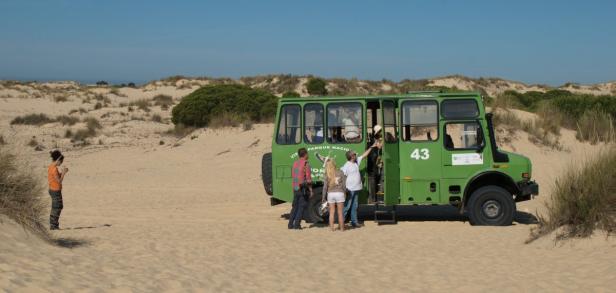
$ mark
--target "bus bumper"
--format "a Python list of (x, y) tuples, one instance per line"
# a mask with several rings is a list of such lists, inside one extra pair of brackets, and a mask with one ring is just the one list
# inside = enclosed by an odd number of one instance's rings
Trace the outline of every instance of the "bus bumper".
[(519, 193), (516, 197), (515, 200), (517, 202), (529, 200), (533, 198), (533, 196), (538, 195), (539, 193), (539, 185), (534, 181), (525, 181), (527, 180), (518, 182), (518, 188), (520, 192)]

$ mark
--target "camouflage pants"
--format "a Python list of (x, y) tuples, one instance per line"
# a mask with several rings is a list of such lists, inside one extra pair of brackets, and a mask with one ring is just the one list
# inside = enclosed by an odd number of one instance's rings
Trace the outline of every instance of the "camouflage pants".
[(58, 228), (59, 226), (59, 220), (61, 212), (63, 208), (63, 204), (62, 195), (61, 191), (57, 191), (49, 190), (49, 194), (50, 194), (52, 200), (50, 218), (50, 228)]

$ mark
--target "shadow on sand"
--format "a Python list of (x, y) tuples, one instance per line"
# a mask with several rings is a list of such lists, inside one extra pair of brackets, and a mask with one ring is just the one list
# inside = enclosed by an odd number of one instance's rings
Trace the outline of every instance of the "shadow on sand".
[[(91, 245), (91, 242), (87, 240), (79, 239), (68, 237), (61, 237), (59, 238), (51, 238), (50, 241), (54, 245), (65, 248), (71, 248), (69, 249), (85, 246)], [(109, 227), (113, 226), (110, 224), (101, 224), (103, 225), (91, 226), (82, 226), (63, 228), (59, 230), (72, 230), (91, 229)]]
[[(446, 221), (463, 222), (467, 222), (468, 218), (466, 214), (461, 214), (457, 208), (452, 206), (396, 206), (396, 217), (397, 221), (422, 222), (441, 222)], [(535, 224), (539, 223), (537, 219), (533, 214), (517, 211), (514, 217), (514, 225), (519, 224), (526, 225)], [(374, 206), (360, 206), (358, 209), (358, 217), (360, 221), (374, 221)], [(310, 227), (327, 227), (326, 223), (315, 223), (310, 225)], [(289, 219), (289, 213), (281, 214), (281, 218)]]
[(91, 242), (86, 240), (71, 238), (63, 237), (61, 238), (54, 238), (50, 240), (52, 244), (53, 244), (60, 247), (66, 248), (70, 248), (70, 249), (89, 245)]
[(63, 228), (60, 230), (72, 230), (89, 229), (102, 228), (106, 227), (110, 227), (113, 225), (109, 224), (102, 224), (104, 225), (92, 226), (83, 226), (73, 227)]

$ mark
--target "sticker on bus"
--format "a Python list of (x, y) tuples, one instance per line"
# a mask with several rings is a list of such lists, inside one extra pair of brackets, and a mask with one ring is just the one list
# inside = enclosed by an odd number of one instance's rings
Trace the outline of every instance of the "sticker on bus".
[(452, 165), (482, 165), (483, 163), (483, 156), (482, 154), (474, 153), (468, 153), (464, 154), (452, 154)]

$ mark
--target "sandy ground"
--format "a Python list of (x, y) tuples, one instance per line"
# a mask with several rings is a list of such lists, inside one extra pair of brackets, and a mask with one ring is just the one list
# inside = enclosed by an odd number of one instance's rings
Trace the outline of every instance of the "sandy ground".
[[(378, 226), (369, 220), (369, 213), (363, 213), (367, 219), (363, 228), (343, 232), (331, 232), (325, 227), (304, 225), (303, 231), (287, 231), (284, 215), (290, 210), (289, 203), (271, 207), (261, 184), (260, 165), (261, 154), (269, 150), (273, 126), (256, 124), (254, 129), (197, 130), (193, 136), (176, 141), (157, 132), (170, 126), (147, 122), (116, 122), (125, 126), (127, 135), (116, 143), (73, 148), (66, 140), (66, 165), (71, 169), (65, 180), (63, 212), (60, 231), (53, 231), (53, 236), (73, 240), (74, 248), (52, 246), (27, 233), (6, 218), (0, 218), (0, 290), (11, 292), (36, 291), (250, 291), (297, 292), (323, 290), (346, 291), (493, 291), (508, 292), (531, 291), (575, 291), (610, 292), (616, 282), (616, 242), (600, 233), (589, 239), (555, 243), (548, 237), (526, 245), (531, 225), (523, 216), (542, 209), (558, 172), (570, 164), (582, 161), (597, 152), (601, 147), (576, 142), (572, 132), (564, 130), (561, 139), (567, 151), (556, 151), (534, 146), (521, 133), (508, 148), (529, 156), (534, 164), (534, 176), (541, 185), (541, 196), (534, 200), (518, 204), (519, 222), (509, 227), (473, 227), (454, 211), (446, 208), (406, 208), (399, 224)], [(57, 142), (53, 134), (64, 131), (60, 124), (45, 127), (7, 126), (12, 117), (34, 111), (62, 114), (73, 108), (26, 102), (19, 106), (19, 98), (0, 100), (0, 131), (22, 158), (27, 158), (44, 181), (48, 156), (46, 151), (37, 152), (21, 144), (33, 133), (50, 145)], [(121, 134), (108, 120), (103, 131), (111, 138)], [(87, 115), (103, 115), (103, 110)]]

